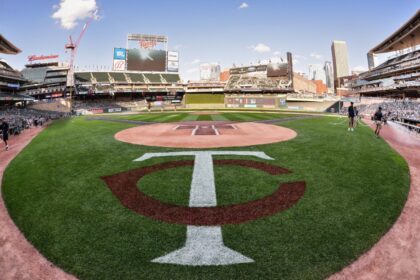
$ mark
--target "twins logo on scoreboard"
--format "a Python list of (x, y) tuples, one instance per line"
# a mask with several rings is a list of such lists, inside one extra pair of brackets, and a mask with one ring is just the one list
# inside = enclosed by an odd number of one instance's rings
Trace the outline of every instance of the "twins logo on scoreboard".
[(124, 60), (114, 60), (113, 63), (113, 71), (124, 71), (126, 68), (126, 61)]
[[(169, 223), (182, 224), (187, 226), (187, 233), (185, 245), (179, 249), (151, 260), (155, 263), (162, 263), (197, 266), (206, 265), (226, 265), (255, 262), (250, 258), (224, 245), (221, 226), (228, 224), (238, 224), (277, 214), (295, 205), (305, 193), (306, 183), (302, 181), (283, 183), (271, 194), (262, 198), (242, 203), (230, 205), (217, 206), (214, 172), (213, 165), (231, 165), (257, 169), (271, 175), (278, 175), (292, 173), (288, 169), (258, 161), (233, 159), (214, 160), (213, 156), (223, 155), (248, 156), (268, 160), (273, 160), (263, 152), (241, 151), (185, 151), (183, 152), (147, 153), (135, 161), (144, 161), (152, 158), (167, 157), (193, 156), (195, 160), (185, 160), (171, 161), (135, 169), (108, 176), (102, 177), (112, 192), (125, 207), (141, 215), (157, 220)], [(193, 165), (193, 173), (190, 192), (189, 207), (165, 203), (142, 192), (137, 186), (138, 181), (143, 177), (156, 171)]]

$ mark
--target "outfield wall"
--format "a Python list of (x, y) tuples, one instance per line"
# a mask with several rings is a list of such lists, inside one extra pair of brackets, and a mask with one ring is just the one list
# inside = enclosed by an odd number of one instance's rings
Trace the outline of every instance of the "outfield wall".
[(287, 104), (286, 108), (289, 110), (293, 110), (312, 111), (323, 112), (327, 111), (327, 109), (331, 108), (338, 101), (333, 101), (313, 102), (308, 102), (310, 101), (302, 102), (293, 102), (288, 101)]
[(287, 99), (287, 94), (206, 94), (185, 94), (184, 99), (185, 109), (253, 109), (294, 110), (298, 111), (331, 112), (332, 107), (334, 112), (338, 111), (338, 107), (334, 105), (338, 102), (336, 101), (325, 101), (321, 99), (312, 101), (291, 101)]
[(286, 94), (267, 95), (257, 94), (248, 95), (225, 95), (224, 103), (226, 108), (233, 109), (237, 108), (256, 109), (286, 109)]

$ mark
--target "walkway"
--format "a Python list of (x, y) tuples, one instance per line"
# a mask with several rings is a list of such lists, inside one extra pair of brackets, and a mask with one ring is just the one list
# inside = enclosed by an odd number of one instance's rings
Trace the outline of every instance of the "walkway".
[[(0, 279), (5, 280), (36, 280), (77, 279), (72, 276), (67, 274), (55, 266), (39, 253), (26, 239), (16, 226), (10, 217), (2, 199), (0, 199)], [(2, 182), (2, 176), (5, 169), (10, 162), (42, 129), (38, 127), (26, 130), (21, 134), (17, 136), (10, 136), (9, 151), (4, 151), (4, 146), (0, 143), (0, 182)]]
[[(371, 249), (361, 256), (353, 263), (339, 272), (330, 277), (329, 280), (347, 279), (392, 280), (400, 279), (409, 280), (416, 280), (420, 279), (420, 138), (410, 135), (391, 122), (390, 125), (384, 126), (381, 132), (381, 136), (397, 151), (405, 158), (409, 166), (411, 181), (407, 202), (399, 218), (389, 231)], [(370, 121), (367, 122), (372, 125)]]

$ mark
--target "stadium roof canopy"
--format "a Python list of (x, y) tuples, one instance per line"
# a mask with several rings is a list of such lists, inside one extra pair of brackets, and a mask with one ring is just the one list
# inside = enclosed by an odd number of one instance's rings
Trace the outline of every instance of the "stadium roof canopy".
[(21, 52), (22, 51), (15, 46), (2, 35), (0, 33), (0, 53), (9, 54), (17, 54)]
[(411, 18), (396, 31), (381, 43), (369, 51), (371, 53), (383, 53), (401, 50), (404, 49), (416, 46), (416, 45), (420, 44), (420, 8), (412, 18)]

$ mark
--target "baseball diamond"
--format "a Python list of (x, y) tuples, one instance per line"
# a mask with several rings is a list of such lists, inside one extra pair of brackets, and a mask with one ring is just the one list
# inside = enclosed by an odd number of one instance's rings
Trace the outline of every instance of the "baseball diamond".
[(161, 1), (62, 0), (40, 1), (0, 1), (0, 95), (0, 280), (374, 280), (420, 280), (420, 10), (415, 0), (299, 1)]
[[(259, 114), (252, 123), (253, 113), (242, 112), (208, 115), (227, 118), (224, 122), (213, 121), (191, 122), (189, 113), (176, 114), (170, 113), (154, 114), (153, 123), (142, 122), (149, 114), (115, 116), (104, 119), (90, 119), (85, 117), (56, 121), (35, 138), (29, 145), (6, 169), (3, 184), (3, 195), (11, 217), (25, 236), (41, 253), (68, 273), (82, 279), (148, 278), (173, 279), (197, 278), (204, 279), (255, 279), (261, 274), (270, 279), (280, 276), (295, 279), (323, 278), (340, 270), (376, 243), (397, 218), (407, 197), (409, 180), (406, 162), (383, 141), (370, 145), (363, 144), (371, 141), (373, 132), (366, 126), (360, 126), (358, 137), (343, 137), (346, 131), (338, 132), (329, 117), (317, 116), (310, 118), (293, 117), (287, 114)], [(255, 135), (250, 137), (267, 143), (244, 147), (242, 130)], [(212, 148), (217, 137), (236, 136), (224, 147)], [(179, 136), (190, 148), (171, 148)], [(353, 161), (355, 154), (359, 162), (370, 161), (369, 168), (344, 162)], [(199, 127), (218, 132), (197, 135), (192, 132)], [(161, 142), (166, 132), (175, 135), (172, 142)], [(150, 139), (147, 145), (127, 140), (128, 135), (132, 139)], [(279, 136), (264, 135), (267, 128), (279, 131)], [(322, 270), (317, 269), (317, 262), (323, 262)], [(238, 122), (238, 115), (247, 120)], [(67, 141), (68, 145), (61, 146), (62, 141)]]

